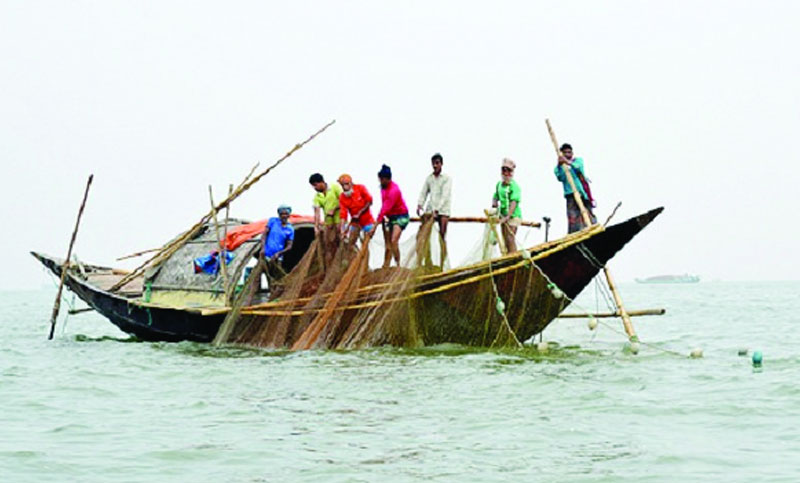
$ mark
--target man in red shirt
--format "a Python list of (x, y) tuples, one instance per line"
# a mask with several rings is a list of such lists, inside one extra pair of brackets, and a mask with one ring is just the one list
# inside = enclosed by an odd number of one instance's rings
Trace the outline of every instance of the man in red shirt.
[(339, 197), (341, 224), (341, 229), (343, 236), (347, 236), (350, 243), (354, 243), (357, 239), (360, 232), (366, 233), (371, 230), (375, 222), (370, 210), (373, 201), (372, 197), (365, 186), (360, 184), (353, 184), (351, 176), (344, 174), (339, 177), (338, 181), (343, 190)]

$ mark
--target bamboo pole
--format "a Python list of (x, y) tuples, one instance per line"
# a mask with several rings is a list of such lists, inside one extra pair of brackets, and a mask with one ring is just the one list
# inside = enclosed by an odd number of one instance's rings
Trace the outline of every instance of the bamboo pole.
[[(230, 216), (230, 204), (225, 209), (225, 214), (223, 232), (223, 240), (227, 240), (228, 228), (229, 220)], [(233, 189), (233, 184), (229, 184), (228, 196), (232, 195)]]
[[(584, 205), (571, 174), (571, 170), (561, 165), (566, 178), (572, 190), (573, 197), (581, 213), (582, 219), (587, 227), (592, 225), (591, 219)], [(549, 118), (545, 120), (549, 134), (557, 155), (562, 156), (555, 134), (550, 123)]]
[[(562, 319), (573, 318), (613, 318), (620, 317), (620, 312), (591, 313), (571, 313), (561, 314), (557, 317)], [(629, 317), (640, 316), (658, 316), (666, 314), (666, 310), (662, 308), (658, 309), (654, 309), (634, 310), (627, 312)]]
[(69, 260), (71, 259), (72, 251), (75, 242), (81, 219), (85, 206), (93, 179), (93, 174), (89, 175), (84, 194), (78, 213), (74, 228), (69, 245), (67, 254), (61, 269), (61, 275), (56, 297), (51, 315), (50, 328), (48, 340), (52, 340), (53, 338), (56, 322), (60, 309), (61, 297), (65, 280), (69, 265)]
[(220, 237), (220, 233), (216, 210), (213, 197), (212, 185), (208, 185), (208, 189), (213, 221), (219, 252), (220, 266), (223, 278), (223, 286), (227, 288), (228, 279), (225, 255), (225, 251), (223, 245), (223, 238)]
[[(608, 268), (603, 266), (604, 273), (621, 317), (625, 331), (632, 342), (639, 340), (633, 328), (631, 320), (623, 306), (622, 299), (618, 291)], [(593, 225), (572, 177), (571, 170), (562, 166), (562, 170), (572, 190), (573, 196), (580, 210), (584, 222), (588, 227)], [(549, 119), (545, 120), (551, 140), (558, 155), (560, 156), (561, 152), (551, 125)]]
[[(230, 215), (230, 204), (225, 209), (225, 215), (223, 228), (222, 247), (224, 250), (226, 241), (227, 243), (228, 227)], [(231, 196), (233, 189), (233, 184), (229, 184), (228, 196)], [(230, 283), (230, 278), (226, 277), (226, 290), (227, 288), (227, 284)], [(227, 260), (228, 259), (224, 258), (225, 265), (227, 266)]]
[[(448, 217), (448, 222), (451, 223), (465, 222), (466, 223), (488, 223), (490, 217)], [(542, 223), (530, 221), (521, 221), (520, 226), (536, 228), (540, 228)], [(412, 222), (421, 222), (423, 218), (417, 217), (413, 217), (409, 219)]]
[(161, 250), (161, 248), (154, 248), (152, 249), (145, 250), (138, 252), (137, 252), (117, 258), (116, 261), (122, 261), (127, 259), (134, 258), (150, 253), (156, 252)]
[[(142, 274), (150, 267), (158, 265), (170, 257), (181, 247), (199, 233), (203, 226), (210, 220), (211, 210), (194, 225), (177, 237), (165, 245), (152, 257), (144, 262), (127, 276), (122, 279), (108, 290), (114, 292)], [(270, 166), (256, 176), (252, 176), (253, 169), (238, 187), (234, 189), (232, 194), (214, 207), (218, 211), (224, 209), (233, 201), (297, 151), (316, 138), (336, 122), (332, 120), (303, 141), (297, 144)]]
[(626, 333), (628, 336), (631, 342), (637, 342), (638, 338), (633, 327), (631, 319), (623, 304), (621, 297), (618, 291), (608, 268), (604, 267), (603, 269), (611, 291)]
[(264, 273), (262, 258), (259, 256), (259, 262), (252, 270), (242, 290), (236, 297), (232, 305), (223, 322), (220, 326), (212, 342), (213, 346), (219, 346), (227, 342), (236, 323), (240, 317), (242, 308), (245, 304), (249, 303), (260, 285), (261, 274)]

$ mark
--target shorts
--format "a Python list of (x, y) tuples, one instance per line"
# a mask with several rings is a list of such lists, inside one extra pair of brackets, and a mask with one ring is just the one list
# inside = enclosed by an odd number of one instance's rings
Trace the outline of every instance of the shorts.
[(521, 218), (510, 218), (506, 223), (510, 226), (514, 227), (518, 227), (520, 226), (522, 221)]
[(410, 216), (406, 213), (407, 214), (395, 215), (387, 215), (383, 222), (383, 226), (385, 230), (390, 230), (393, 226), (397, 226), (404, 230), (408, 225), (410, 221)]
[(351, 232), (356, 231), (360, 228), (362, 232), (366, 233), (372, 230), (372, 229), (374, 225), (373, 224), (369, 224), (364, 226), (362, 226), (358, 224), (351, 224), (350, 226), (350, 230)]

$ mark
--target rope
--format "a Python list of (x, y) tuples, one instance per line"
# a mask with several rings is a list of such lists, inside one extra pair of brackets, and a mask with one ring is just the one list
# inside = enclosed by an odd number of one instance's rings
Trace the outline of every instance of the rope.
[[(599, 270), (603, 270), (603, 265), (591, 251), (583, 243), (579, 243), (575, 247), (587, 261)], [(599, 286), (601, 289), (600, 291), (610, 311), (615, 312), (620, 311), (613, 299), (607, 286), (602, 281)], [(596, 276), (595, 281), (596, 295), (598, 286)]]
[[(488, 266), (493, 289), (496, 299), (496, 308), (502, 319), (503, 324), (508, 332), (513, 338), (518, 348), (524, 347), (509, 324), (505, 311), (505, 304), (499, 294), (495, 281), (492, 269), (491, 261)], [(490, 347), (494, 346), (500, 335), (499, 329), (498, 332)]]
[[(662, 348), (652, 344), (640, 341), (636, 341), (641, 345), (663, 353), (684, 358), (683, 354), (667, 349)], [(620, 330), (610, 325), (606, 322), (600, 319), (594, 318), (599, 324), (607, 328), (613, 332), (624, 337), (627, 341), (628, 338), (627, 334)], [(562, 291), (563, 297), (580, 310), (585, 313), (590, 313), (587, 309), (573, 299), (569, 297)], [(597, 335), (596, 329), (590, 340), (593, 344)], [(532, 262), (532, 263), (546, 279), (547, 277), (536, 264)], [(598, 284), (596, 278), (595, 281), (596, 291), (598, 287), (605, 287), (602, 283)], [(558, 289), (558, 287), (547, 278), (552, 286)], [(609, 308), (613, 310), (613, 306)]]
[(583, 243), (576, 244), (576, 248), (593, 266), (599, 270), (601, 270), (604, 266), (593, 254)]
[[(75, 311), (76, 296), (74, 292), (72, 292), (72, 298), (70, 301), (67, 297), (67, 294), (62, 292), (61, 299), (67, 305), (68, 309), (62, 320), (62, 329), (61, 334), (63, 335), (65, 332), (67, 322), (69, 318), (69, 311)], [(44, 273), (46, 273), (53, 284), (54, 288), (57, 289), (59, 284), (56, 282), (55, 275), (43, 265), (42, 269)]]

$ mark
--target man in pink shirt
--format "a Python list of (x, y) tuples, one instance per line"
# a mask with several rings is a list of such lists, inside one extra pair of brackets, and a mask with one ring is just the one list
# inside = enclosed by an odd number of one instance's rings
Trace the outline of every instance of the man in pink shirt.
[(388, 268), (393, 257), (398, 267), (400, 264), (399, 240), (403, 231), (410, 222), (409, 213), (401, 192), (397, 184), (392, 181), (392, 173), (390, 167), (384, 164), (378, 174), (381, 187), (382, 206), (377, 218), (376, 223), (371, 232), (372, 234), (377, 228), (377, 224), (382, 224), (385, 244), (386, 247), (383, 268)]

